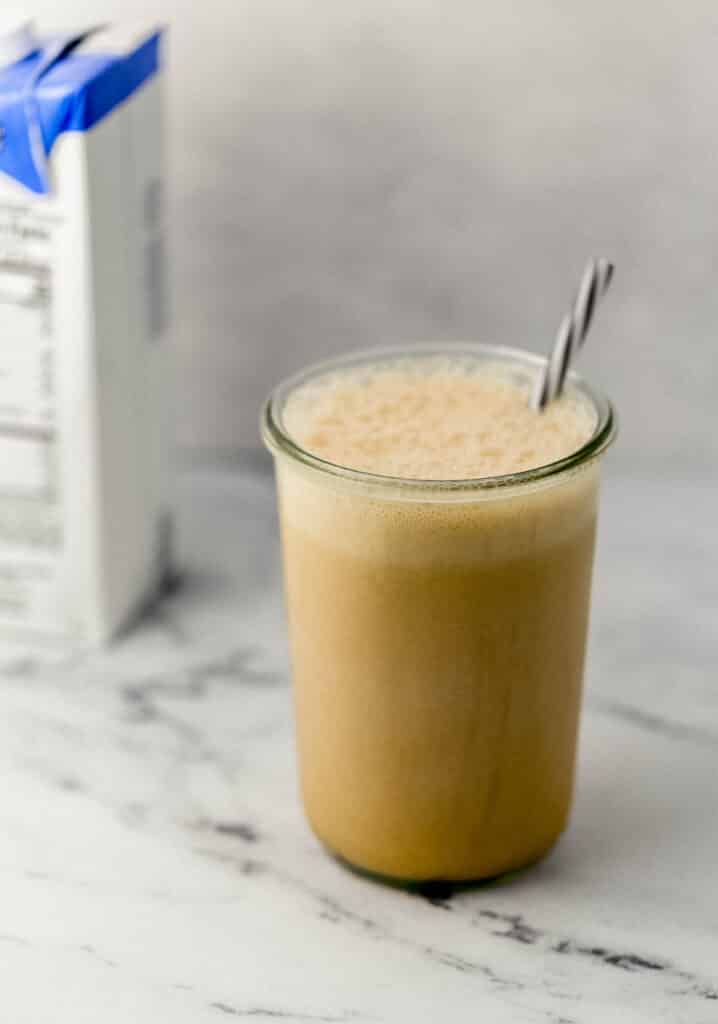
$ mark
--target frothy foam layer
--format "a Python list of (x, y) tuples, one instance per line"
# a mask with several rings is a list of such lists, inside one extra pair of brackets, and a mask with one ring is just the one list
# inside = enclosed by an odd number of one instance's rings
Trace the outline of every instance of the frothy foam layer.
[(595, 414), (586, 401), (569, 392), (539, 415), (529, 407), (529, 383), (515, 380), (505, 366), (469, 366), (431, 357), (336, 372), (299, 387), (288, 398), (283, 415), (284, 425), (295, 442), (315, 455), (342, 466), (396, 477), (420, 479), (468, 479), (512, 473), (551, 463), (577, 450), (589, 439), (595, 427)]

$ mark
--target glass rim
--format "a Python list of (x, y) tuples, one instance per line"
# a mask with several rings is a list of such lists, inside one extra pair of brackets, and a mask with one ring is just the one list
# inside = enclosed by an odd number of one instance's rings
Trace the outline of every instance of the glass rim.
[(531, 484), (551, 479), (581, 466), (602, 454), (615, 438), (617, 430), (616, 414), (612, 404), (606, 396), (574, 371), (570, 371), (567, 378), (573, 388), (588, 399), (596, 415), (596, 424), (590, 438), (576, 450), (557, 460), (532, 468), (511, 473), (473, 478), (435, 479), (400, 477), (358, 469), (325, 459), (306, 449), (293, 439), (283, 424), (282, 413), (286, 400), (293, 391), (312, 380), (332, 372), (397, 358), (450, 354), (486, 357), (535, 370), (544, 368), (546, 357), (515, 347), (474, 342), (425, 342), (367, 348), (311, 364), (279, 383), (270, 394), (263, 407), (260, 420), (262, 440), (273, 455), (281, 454), (290, 456), (303, 465), (333, 477), (379, 487), (426, 493), (489, 492)]

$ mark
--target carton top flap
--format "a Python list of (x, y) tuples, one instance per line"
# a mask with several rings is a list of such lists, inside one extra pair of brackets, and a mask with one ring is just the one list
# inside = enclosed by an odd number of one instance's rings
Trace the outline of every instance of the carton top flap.
[(50, 191), (47, 160), (57, 136), (66, 131), (87, 131), (124, 101), (159, 69), (161, 31), (155, 27), (140, 34), (108, 34), (104, 31), (44, 38), (39, 49), (12, 64), (0, 68), (0, 171), (8, 174), (37, 194)]

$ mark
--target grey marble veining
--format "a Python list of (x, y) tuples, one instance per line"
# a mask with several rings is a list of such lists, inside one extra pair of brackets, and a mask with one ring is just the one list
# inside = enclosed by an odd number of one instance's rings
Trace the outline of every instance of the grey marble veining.
[(601, 1024), (608, 1020), (709, 1024), (718, 1018), (718, 890), (714, 868), (718, 846), (718, 696), (715, 689), (713, 615), (716, 607), (714, 511), (709, 477), (611, 473), (606, 481), (577, 803), (571, 827), (552, 855), (534, 869), (469, 891), (437, 886), (415, 895), (385, 888), (350, 874), (322, 852), (303, 821), (296, 790), (290, 702), (271, 477), (259, 469), (192, 468), (180, 481), (185, 581), (143, 624), (107, 653), (81, 654), (3, 647), (0, 651), (0, 759), (4, 784), (0, 814), (0, 1011), (6, 1024), (95, 1024), (285, 1020), (289, 1022), (474, 1022)]

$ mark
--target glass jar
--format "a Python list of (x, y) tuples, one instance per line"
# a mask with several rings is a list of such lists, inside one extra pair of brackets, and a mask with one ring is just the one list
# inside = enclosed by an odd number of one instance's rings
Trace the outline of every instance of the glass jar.
[(615, 418), (609, 401), (575, 374), (569, 375), (569, 388), (594, 411), (595, 428), (583, 447), (556, 462), (510, 475), (463, 480), (418, 480), (388, 477), (333, 464), (300, 447), (282, 421), (286, 401), (295, 389), (341, 371), (440, 356), (471, 365), (492, 364), (526, 385), (543, 366), (543, 359), (526, 352), (502, 347), (448, 344), (372, 350), (313, 366), (277, 387), (263, 410), (262, 434), (276, 461), (302, 790), (307, 816), (318, 838), (342, 859), (363, 870), (401, 882), (483, 879), (529, 863), (547, 853), (565, 827), (571, 803), (588, 615), (601, 456), (615, 436)]

